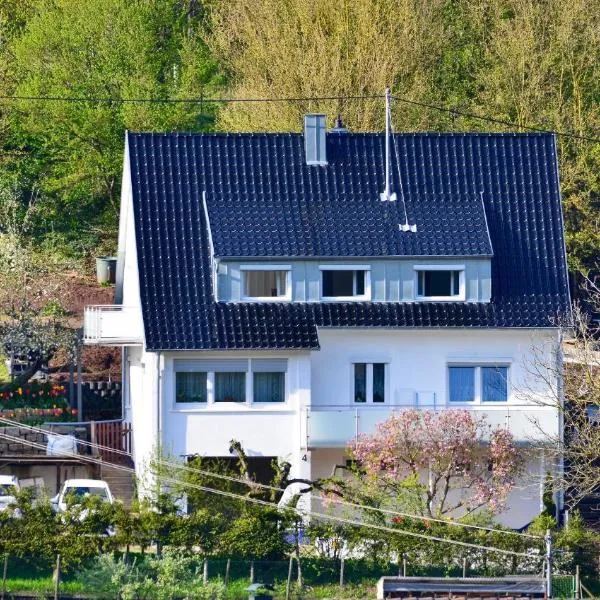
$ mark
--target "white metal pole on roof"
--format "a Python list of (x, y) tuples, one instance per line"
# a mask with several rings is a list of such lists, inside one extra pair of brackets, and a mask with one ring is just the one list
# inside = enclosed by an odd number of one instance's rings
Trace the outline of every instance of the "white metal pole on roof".
[(390, 151), (391, 109), (391, 93), (389, 88), (386, 88), (385, 93), (385, 189), (380, 195), (380, 199), (383, 201), (392, 201), (396, 199), (396, 194), (390, 194), (390, 179), (391, 157)]

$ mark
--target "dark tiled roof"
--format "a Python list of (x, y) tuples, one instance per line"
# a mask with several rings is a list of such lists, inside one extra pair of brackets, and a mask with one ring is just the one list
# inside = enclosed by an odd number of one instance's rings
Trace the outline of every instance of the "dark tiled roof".
[[(395, 225), (403, 220), (401, 203), (381, 203), (377, 199), (383, 185), (382, 134), (348, 134), (333, 138), (337, 147), (326, 167), (305, 167), (302, 136), (297, 134), (128, 134), (142, 303), (147, 347), (152, 349), (317, 348), (317, 327), (549, 327), (554, 316), (567, 310), (569, 300), (554, 136), (545, 134), (408, 134), (396, 136), (410, 223), (417, 221), (418, 234), (396, 234)], [(436, 254), (462, 255), (490, 254), (489, 241), (484, 237), (482, 199), (494, 254), (492, 261), (492, 302), (488, 304), (446, 303), (295, 303), (251, 304), (215, 303), (213, 299), (208, 228), (202, 202), (202, 191), (206, 191), (216, 254), (252, 256)], [(324, 235), (328, 226), (350, 228), (352, 236)], [(356, 237), (356, 213), (364, 218), (365, 241)]]
[[(402, 180), (398, 178), (398, 164), (393, 156), (391, 175), (391, 190), (397, 192), (398, 202), (382, 202), (379, 197), (384, 181), (384, 140), (383, 136), (332, 134), (327, 139), (327, 167), (307, 166), (304, 160), (303, 137), (296, 135), (211, 137), (200, 141), (201, 163), (207, 194), (207, 205), (215, 255), (219, 257), (281, 257), (488, 256), (492, 254), (480, 189), (464, 189), (454, 193), (439, 186), (418, 187), (412, 173), (425, 158), (422, 154), (414, 164), (409, 158), (415, 155), (414, 137), (397, 137)], [(400, 232), (399, 225), (407, 220), (400, 189), (406, 189), (405, 199), (409, 223), (417, 223), (417, 233)], [(428, 152), (424, 146), (419, 152)]]

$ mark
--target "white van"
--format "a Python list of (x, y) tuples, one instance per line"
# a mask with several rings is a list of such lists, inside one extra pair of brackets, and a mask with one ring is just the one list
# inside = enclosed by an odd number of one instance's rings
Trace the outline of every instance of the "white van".
[(67, 479), (64, 483), (60, 493), (50, 500), (54, 508), (59, 512), (64, 512), (67, 508), (67, 496), (72, 495), (79, 499), (92, 496), (98, 497), (102, 500), (111, 504), (114, 503), (114, 499), (107, 483), (101, 480), (87, 479)]
[(8, 509), (10, 505), (16, 503), (16, 496), (20, 489), (19, 481), (17, 477), (12, 475), (0, 475), (0, 512)]

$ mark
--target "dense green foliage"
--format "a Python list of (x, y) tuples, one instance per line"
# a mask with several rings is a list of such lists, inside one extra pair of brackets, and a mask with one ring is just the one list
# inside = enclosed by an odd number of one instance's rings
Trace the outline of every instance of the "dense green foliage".
[[(597, 138), (600, 127), (598, 88), (600, 61), (600, 0), (466, 0), (398, 0), (136, 0), (0, 0), (0, 95), (112, 98), (115, 102), (76, 102), (0, 99), (0, 233), (14, 233), (3, 206), (8, 198), (17, 198), (23, 234), (35, 238), (37, 250), (54, 255), (79, 257), (114, 250), (124, 130), (209, 131), (214, 125), (223, 130), (299, 130), (303, 112), (322, 109), (332, 116), (339, 111), (353, 130), (381, 130), (383, 118), (382, 101), (355, 101), (213, 104), (120, 103), (122, 98), (183, 99), (226, 95), (236, 97), (283, 97), (380, 94), (388, 84), (398, 96), (507, 121)], [(570, 262), (573, 269), (588, 269), (597, 262), (600, 237), (598, 212), (600, 143), (564, 137), (558, 140)], [(503, 125), (398, 102), (393, 115), (398, 130), (507, 130)]]
[(213, 117), (202, 105), (166, 104), (159, 100), (211, 95), (218, 80), (216, 66), (210, 58), (201, 34), (204, 15), (200, 3), (175, 0), (125, 2), (121, 0), (37, 0), (24, 5), (20, 0), (0, 3), (4, 27), (0, 56), (0, 65), (4, 73), (0, 87), (0, 95), (120, 98), (153, 98), (157, 103), (115, 103), (32, 101), (6, 102), (1, 106), (4, 127), (0, 132), (3, 152), (0, 173), (5, 185), (18, 185), (27, 199), (33, 190), (37, 191), (33, 233), (49, 247), (80, 253), (103, 244), (114, 247), (125, 130), (163, 131), (182, 130), (200, 131), (209, 128)]

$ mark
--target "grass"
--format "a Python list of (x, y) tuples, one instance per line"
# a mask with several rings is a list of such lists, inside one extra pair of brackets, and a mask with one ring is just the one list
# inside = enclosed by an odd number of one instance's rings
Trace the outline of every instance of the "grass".
[[(51, 576), (50, 577), (30, 578), (7, 578), (6, 583), (6, 589), (9, 594), (27, 593), (42, 594), (47, 593), (49, 594), (54, 592), (55, 586), (54, 582)], [(82, 584), (74, 581), (69, 581), (65, 582), (61, 582), (60, 589), (61, 594), (67, 594), (71, 595), (78, 594), (86, 594)]]
[(6, 383), (10, 382), (10, 377), (7, 368), (6, 369), (5, 359), (4, 355), (0, 354), (0, 383)]

